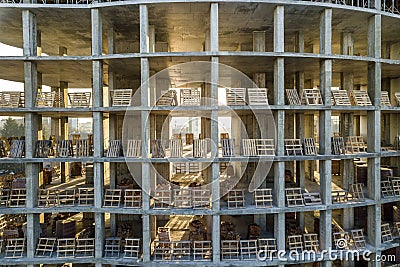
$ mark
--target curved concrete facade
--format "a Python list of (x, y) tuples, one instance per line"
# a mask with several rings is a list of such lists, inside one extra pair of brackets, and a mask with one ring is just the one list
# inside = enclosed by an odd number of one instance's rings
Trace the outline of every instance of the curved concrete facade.
[[(289, 250), (288, 237), (298, 234), (317, 233), (320, 251), (335, 248), (333, 233), (347, 231), (351, 237), (352, 230), (363, 229), (367, 245), (360, 250), (370, 250), (373, 257), (397, 253), (397, 259), (389, 258), (385, 267), (400, 262), (398, 236), (387, 242), (382, 241), (382, 224), (388, 223), (391, 230), (395, 228), (396, 212), (400, 207), (400, 196), (393, 191), (393, 196), (381, 195), (382, 167), (392, 169), (391, 176), (398, 176), (400, 151), (393, 142), (398, 136), (400, 107), (395, 99), (400, 90), (400, 15), (395, 1), (271, 1), (181, 1), (145, 0), (138, 1), (94, 2), (0, 3), (0, 42), (24, 49), (21, 55), (0, 56), (0, 79), (24, 82), (25, 104), (24, 108), (0, 108), (0, 116), (25, 117), (25, 156), (21, 158), (0, 158), (3, 163), (25, 163), (26, 183), (26, 207), (0, 207), (0, 214), (27, 214), (26, 249), (21, 258), (0, 258), (4, 265), (74, 264), (140, 266), (159, 266), (163, 264), (181, 266), (280, 266), (296, 264), (310, 265), (317, 261), (320, 266), (366, 266), (366, 261), (333, 260), (326, 255), (315, 260), (292, 261), (288, 257), (264, 261), (256, 258), (246, 258), (246, 248), (238, 243), (237, 258), (226, 259), (220, 233), (222, 220), (234, 222), (242, 240), (247, 240), (247, 225), (254, 222), (261, 227), (261, 238), (274, 238), (277, 250)], [(230, 209), (220, 191), (221, 169), (227, 161), (234, 170), (245, 169), (240, 185), (248, 188), (254, 167), (265, 164), (265, 157), (245, 157), (239, 152), (233, 157), (204, 158), (196, 161), (209, 165), (199, 175), (207, 182), (215, 181), (210, 187), (212, 204), (210, 208), (154, 208), (154, 199), (145, 193), (156, 189), (157, 180), (152, 166), (172, 181), (173, 165), (167, 158), (155, 159), (151, 157), (151, 140), (172, 138), (161, 134), (159, 124), (173, 117), (202, 117), (203, 113), (212, 118), (226, 117), (226, 107), (215, 105), (164, 107), (153, 106), (163, 90), (185, 82), (179, 72), (171, 72), (167, 81), (139, 87), (154, 74), (177, 64), (201, 61), (226, 64), (246, 74), (259, 87), (268, 89), (268, 106), (231, 106), (247, 129), (248, 138), (258, 139), (269, 125), (264, 122), (256, 126), (254, 113), (263, 114), (267, 108), (272, 110), (276, 128), (275, 153), (272, 169), (263, 175), (262, 188), (272, 188), (273, 206), (268, 208), (256, 208), (251, 192), (247, 192), (244, 208)], [(57, 257), (56, 248), (52, 257), (37, 257), (35, 251), (38, 244), (42, 213), (85, 212), (84, 217), (93, 219), (95, 226), (93, 257)], [(94, 163), (94, 204), (89, 206), (72, 206), (38, 207), (39, 188), (43, 188), (41, 180), (41, 164), (43, 160), (59, 164), (64, 177), (68, 176), (68, 162)], [(211, 241), (212, 251), (206, 261), (195, 261), (193, 245), (190, 249), (189, 262), (179, 256), (157, 261), (154, 251), (157, 227), (164, 226), (165, 222), (173, 228), (190, 216), (202, 219), (207, 227), (206, 240)], [(52, 157), (45, 160), (35, 157), (36, 140), (41, 139), (41, 118), (51, 118), (51, 134), (68, 140), (68, 118), (93, 118), (93, 154), (89, 157)], [(142, 157), (136, 158), (108, 157), (104, 152), (109, 140), (122, 140), (122, 122), (127, 107), (111, 106), (111, 91), (121, 88), (141, 89), (141, 102), (133, 106), (140, 124), (136, 138), (142, 141)], [(141, 176), (142, 203), (140, 208), (104, 207), (104, 188), (117, 188), (126, 164), (132, 165), (136, 175)], [(68, 89), (90, 88), (92, 94), (91, 107), (36, 107), (36, 96), (43, 86), (50, 86), (52, 91), (62, 90), (65, 96)], [(117, 228), (125, 221), (130, 221), (134, 233), (132, 237), (140, 239), (140, 259), (127, 258), (122, 246), (119, 256), (109, 256), (104, 249), (107, 238), (117, 236)], [(332, 87), (348, 91), (364, 90), (368, 93), (372, 106), (344, 106), (332, 104)], [(363, 136), (365, 143), (364, 152), (332, 155), (331, 136)], [(319, 88), (323, 105), (289, 105), (285, 89), (295, 89), (300, 95), (306, 88)], [(290, 155), (285, 149), (285, 139), (301, 139), (314, 137), (318, 144), (318, 153), (314, 155)], [(304, 191), (320, 193), (320, 202), (314, 205), (288, 206), (285, 188), (298, 187)], [(223, 79), (233, 87), (242, 87), (233, 79), (218, 75), (218, 68), (210, 68), (211, 80), (217, 84), (201, 87), (202, 97), (217, 97), (219, 92), (218, 83)], [(346, 191), (355, 199), (352, 184), (364, 184), (364, 200), (334, 201), (338, 191)], [(214, 121), (201, 120), (202, 135), (219, 144), (218, 124)], [(232, 121), (231, 135), (239, 148), (244, 137)], [(367, 165), (366, 178), (362, 179), (355, 164), (361, 161)], [(381, 105), (381, 91), (387, 91), (391, 106)], [(381, 266), (381, 262), (369, 262), (368, 266)], [(293, 180), (287, 181), (287, 171), (292, 172)], [(251, 162), (243, 168), (241, 162)], [(174, 164), (183, 160), (173, 159)]]

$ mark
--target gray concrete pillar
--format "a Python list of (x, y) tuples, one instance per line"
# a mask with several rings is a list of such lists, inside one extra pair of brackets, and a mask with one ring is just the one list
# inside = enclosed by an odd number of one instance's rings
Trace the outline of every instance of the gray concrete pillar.
[(344, 55), (354, 56), (354, 37), (352, 32), (347, 31), (343, 31), (341, 34), (341, 53)]
[[(320, 21), (320, 54), (332, 54), (332, 9), (324, 9), (321, 14)], [(319, 137), (320, 154), (327, 155), (331, 155), (331, 110), (324, 110), (319, 113), (320, 118)], [(331, 106), (331, 95), (332, 73), (332, 61), (328, 59), (326, 60), (322, 60), (320, 64), (320, 88), (323, 101), (326, 106)], [(326, 205), (330, 205), (331, 203), (332, 180), (331, 165), (331, 160), (320, 160), (320, 188), (322, 201)], [(331, 237), (332, 227), (332, 210), (327, 210), (320, 213), (320, 243), (321, 249), (327, 249), (332, 247)], [(332, 266), (332, 262), (328, 261), (323, 261), (320, 266), (327, 267)]]
[[(377, 62), (370, 62), (368, 65), (368, 93), (375, 108), (375, 110), (367, 112), (368, 133), (367, 142), (367, 151), (373, 153), (379, 153), (381, 149), (380, 145), (381, 139), (381, 127), (380, 123), (381, 119), (381, 63)], [(374, 15), (369, 18), (368, 25), (368, 56), (380, 59), (381, 55), (381, 15)], [(381, 208), (379, 204), (368, 207), (368, 240), (373, 247), (378, 248), (381, 246)], [(380, 158), (368, 158), (367, 162), (368, 164), (368, 177), (372, 177), (374, 179), (368, 179), (368, 198), (372, 199), (375, 201), (380, 201), (381, 193)], [(379, 262), (369, 262), (367, 266), (375, 266), (377, 267), (381, 265)]]

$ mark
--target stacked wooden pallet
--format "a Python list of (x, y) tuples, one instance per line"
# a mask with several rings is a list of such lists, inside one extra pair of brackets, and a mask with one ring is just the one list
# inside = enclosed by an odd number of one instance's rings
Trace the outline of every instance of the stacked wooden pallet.
[(4, 91), (0, 92), (0, 108), (13, 108), (24, 107), (23, 98), (23, 92), (7, 91)]

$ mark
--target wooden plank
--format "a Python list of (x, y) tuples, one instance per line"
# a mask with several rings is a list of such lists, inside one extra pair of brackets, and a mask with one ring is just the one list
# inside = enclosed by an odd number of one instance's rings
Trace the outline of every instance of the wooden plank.
[(132, 91), (134, 90), (130, 89), (114, 89), (112, 92), (112, 105), (113, 107), (122, 106), (129, 106), (131, 105)]
[(246, 89), (244, 88), (226, 88), (226, 97), (227, 105), (230, 106), (241, 106), (246, 105), (245, 97), (246, 95)]
[(268, 89), (264, 88), (247, 88), (249, 100), (249, 105), (269, 105), (267, 95)]

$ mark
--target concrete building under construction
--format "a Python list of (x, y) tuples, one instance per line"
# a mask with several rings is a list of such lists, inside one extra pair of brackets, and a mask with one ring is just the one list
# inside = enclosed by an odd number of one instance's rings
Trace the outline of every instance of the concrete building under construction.
[[(23, 121), (24, 133), (0, 131), (0, 219), (0, 265), (57, 266), (158, 266), (162, 264), (177, 266), (400, 266), (400, 2), (396, 0), (335, 0), (175, 1), (153, 0), (123, 1), (59, 0), (2, 0), (0, 4), (0, 43), (22, 49), (21, 53), (0, 56), (0, 79), (20, 83), (20, 89), (0, 85), (0, 117)], [(346, 260), (346, 252), (369, 256)], [(4, 130), (14, 120), (1, 123)]]

